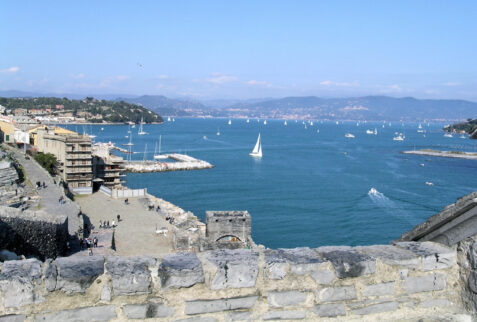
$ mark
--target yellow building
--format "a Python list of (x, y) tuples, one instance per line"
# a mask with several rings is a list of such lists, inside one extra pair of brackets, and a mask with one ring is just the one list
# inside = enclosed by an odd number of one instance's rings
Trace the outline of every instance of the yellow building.
[(14, 136), (15, 128), (14, 123), (10, 121), (4, 118), (0, 119), (0, 142), (14, 143)]
[(32, 127), (28, 130), (30, 137), (30, 144), (34, 145), (38, 150), (38, 147), (37, 136), (38, 130), (42, 130), (47, 131), (51, 134), (66, 135), (78, 135), (78, 133), (61, 127), (56, 126), (52, 129), (49, 127), (45, 125), (39, 125)]

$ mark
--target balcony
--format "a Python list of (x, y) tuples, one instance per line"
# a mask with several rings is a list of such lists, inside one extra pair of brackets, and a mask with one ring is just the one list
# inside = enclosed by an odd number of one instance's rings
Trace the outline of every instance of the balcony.
[(66, 181), (92, 181), (92, 175), (70, 175), (68, 174), (66, 178)]

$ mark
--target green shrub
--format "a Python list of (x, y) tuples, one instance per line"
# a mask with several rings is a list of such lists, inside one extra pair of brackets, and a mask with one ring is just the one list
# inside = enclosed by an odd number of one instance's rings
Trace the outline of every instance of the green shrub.
[(49, 153), (44, 153), (38, 152), (34, 157), (37, 162), (51, 174), (49, 175), (55, 175), (58, 164), (56, 157), (53, 154)]

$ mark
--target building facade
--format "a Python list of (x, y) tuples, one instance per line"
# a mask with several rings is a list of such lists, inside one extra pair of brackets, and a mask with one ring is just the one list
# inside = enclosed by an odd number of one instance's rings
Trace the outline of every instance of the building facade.
[(93, 145), (93, 170), (94, 182), (104, 186), (110, 189), (116, 188), (120, 188), (124, 182), (123, 177), (125, 177), (124, 170), (124, 162), (123, 158), (110, 154), (110, 150), (108, 146), (104, 144)]
[[(88, 194), (92, 193), (92, 181), (93, 177), (92, 166), (92, 156), (91, 139), (87, 136), (81, 135), (68, 130), (64, 133), (57, 133), (56, 129), (40, 130), (37, 131), (36, 140), (37, 148), (39, 152), (50, 153), (56, 156), (59, 166), (59, 174), (62, 179), (68, 186), (71, 191), (80, 194)], [(68, 133), (71, 132), (76, 134)]]

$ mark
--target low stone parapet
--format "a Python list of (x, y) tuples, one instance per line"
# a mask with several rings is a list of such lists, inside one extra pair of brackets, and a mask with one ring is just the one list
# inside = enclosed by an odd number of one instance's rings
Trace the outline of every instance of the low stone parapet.
[(335, 319), (398, 320), (449, 315), (459, 317), (466, 317), (461, 298), (462, 285), (459, 276), (456, 250), (430, 242), (411, 242), (392, 245), (356, 247), (332, 247), (267, 250), (218, 250), (199, 253), (177, 253), (168, 255), (161, 259), (146, 257), (104, 257), (99, 256), (59, 258), (54, 261), (41, 262), (35, 259), (4, 262), (0, 267), (0, 320), (22, 321), (26, 318), (39, 321), (91, 321), (142, 319), (153, 318), (157, 320), (172, 321), (302, 320)]

